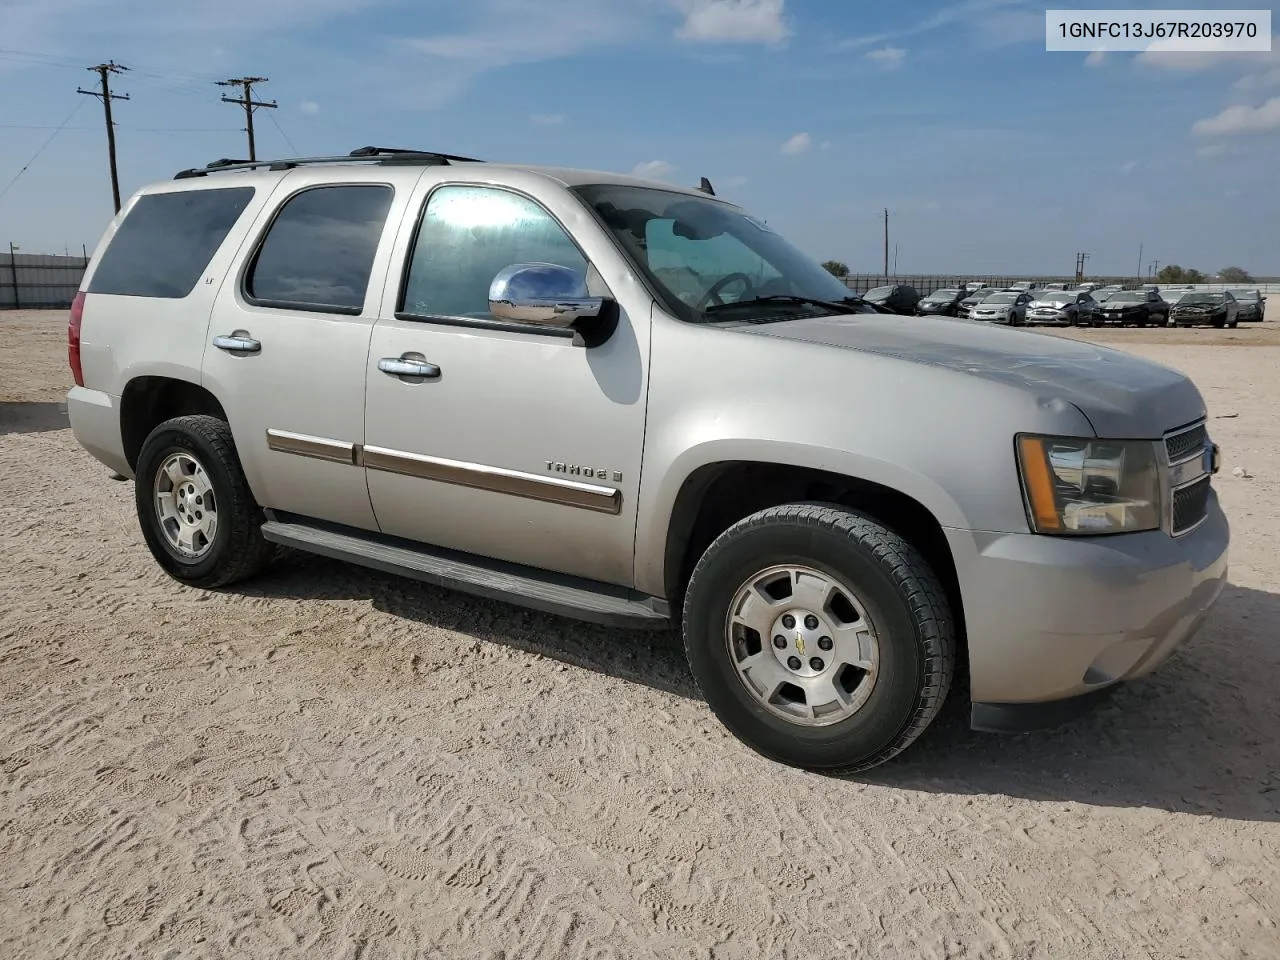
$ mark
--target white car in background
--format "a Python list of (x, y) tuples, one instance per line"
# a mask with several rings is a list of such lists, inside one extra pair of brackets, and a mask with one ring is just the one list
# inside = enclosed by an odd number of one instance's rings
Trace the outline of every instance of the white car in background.
[(1098, 305), (1089, 292), (1082, 290), (1065, 291), (1055, 290), (1049, 290), (1036, 294), (1028, 305), (1025, 318), (1027, 324), (1053, 324), (1070, 326), (1089, 323)]

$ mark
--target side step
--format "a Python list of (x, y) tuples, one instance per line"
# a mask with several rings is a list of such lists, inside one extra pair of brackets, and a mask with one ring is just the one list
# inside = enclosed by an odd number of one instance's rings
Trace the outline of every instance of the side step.
[(376, 534), (277, 513), (261, 527), (264, 538), (273, 543), (407, 577), (444, 587), (549, 613), (620, 628), (637, 629), (664, 629), (672, 626), (665, 602), (618, 587), (424, 545)]

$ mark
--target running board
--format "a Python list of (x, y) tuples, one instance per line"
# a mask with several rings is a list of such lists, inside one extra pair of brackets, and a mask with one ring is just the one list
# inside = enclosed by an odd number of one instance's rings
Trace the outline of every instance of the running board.
[(672, 626), (665, 602), (618, 587), (401, 540), (373, 533), (275, 513), (260, 529), (266, 541), (430, 583), (434, 585), (561, 616), (627, 629), (665, 629)]

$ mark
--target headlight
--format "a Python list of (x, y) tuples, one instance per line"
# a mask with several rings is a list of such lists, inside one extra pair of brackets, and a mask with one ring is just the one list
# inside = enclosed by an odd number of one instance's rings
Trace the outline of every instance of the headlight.
[(1090, 535), (1153, 530), (1161, 528), (1160, 483), (1153, 443), (1146, 441), (1112, 441), (1019, 435), (1016, 442), (1021, 477), (1031, 530), (1039, 534)]

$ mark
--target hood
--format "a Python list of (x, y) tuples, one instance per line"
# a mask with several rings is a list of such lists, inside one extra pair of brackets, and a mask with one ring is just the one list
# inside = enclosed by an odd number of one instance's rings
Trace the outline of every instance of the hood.
[(1028, 393), (1042, 405), (1058, 399), (1074, 404), (1090, 421), (1099, 436), (1111, 439), (1159, 439), (1165, 431), (1205, 417), (1205, 404), (1195, 384), (1182, 373), (1122, 351), (1053, 336), (962, 321), (922, 318), (904, 324), (900, 318), (871, 315), (812, 318), (741, 327), (742, 332), (818, 344), (887, 357), (1007, 384)]
[(1043, 300), (1033, 300), (1028, 306), (1034, 309), (1051, 309), (1060, 311), (1069, 306), (1072, 301), (1062, 300), (1045, 299)]
[(1129, 310), (1140, 309), (1145, 305), (1145, 301), (1124, 301), (1108, 300), (1102, 304), (1103, 309), (1108, 310)]
[(1015, 304), (1009, 303), (987, 303), (981, 302), (975, 305), (976, 310), (984, 312), (1007, 312), (1013, 308)]

